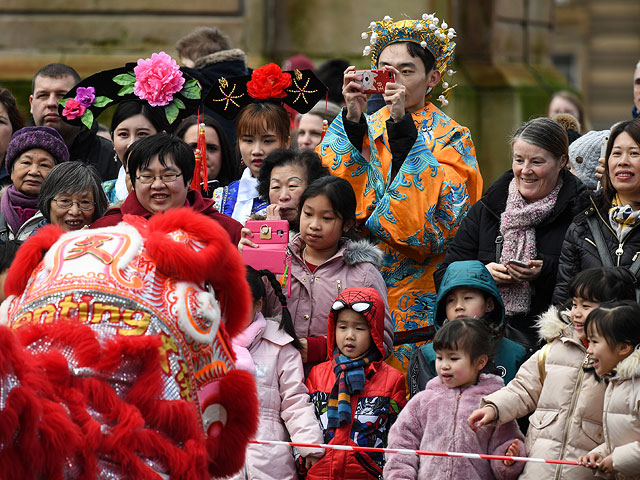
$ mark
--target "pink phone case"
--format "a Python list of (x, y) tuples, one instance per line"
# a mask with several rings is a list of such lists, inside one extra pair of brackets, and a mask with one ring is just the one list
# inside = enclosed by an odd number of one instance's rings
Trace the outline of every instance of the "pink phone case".
[(245, 227), (252, 231), (253, 237), (249, 239), (260, 246), (256, 249), (249, 246), (244, 246), (242, 253), (243, 258), (246, 264), (251, 266), (257, 270), (266, 269), (277, 275), (284, 273), (286, 262), (286, 253), (289, 237), (289, 225), (287, 220), (253, 221), (251, 220), (246, 222)]

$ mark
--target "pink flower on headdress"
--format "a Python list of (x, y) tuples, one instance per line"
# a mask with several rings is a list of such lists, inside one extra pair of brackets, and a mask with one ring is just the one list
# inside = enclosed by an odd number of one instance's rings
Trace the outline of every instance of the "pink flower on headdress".
[(286, 93), (285, 89), (293, 83), (290, 75), (282, 72), (279, 66), (273, 63), (270, 63), (253, 71), (251, 80), (247, 84), (247, 90), (250, 96), (257, 99), (272, 99), (285, 97)]
[(134, 70), (136, 80), (133, 93), (141, 99), (148, 101), (151, 106), (164, 106), (169, 104), (173, 99), (173, 95), (181, 90), (185, 80), (176, 62), (165, 52), (153, 53), (150, 59), (139, 59)]
[(95, 87), (77, 87), (76, 93), (75, 100), (85, 107), (91, 107), (95, 101)]
[(73, 120), (82, 117), (86, 111), (86, 107), (78, 101), (74, 99), (69, 98), (66, 102), (62, 112), (62, 115), (69, 120)]

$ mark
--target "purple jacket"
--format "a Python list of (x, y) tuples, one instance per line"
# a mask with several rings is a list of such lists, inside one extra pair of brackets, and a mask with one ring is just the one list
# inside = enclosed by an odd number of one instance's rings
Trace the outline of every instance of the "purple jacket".
[[(478, 383), (464, 389), (459, 388), (449, 389), (437, 377), (428, 382), (426, 389), (411, 399), (389, 431), (388, 447), (440, 451), (504, 455), (514, 439), (519, 439), (520, 455), (524, 455), (524, 438), (515, 421), (496, 427), (484, 427), (473, 433), (467, 423), (467, 418), (480, 404), (482, 397), (503, 387), (503, 380), (495, 375), (481, 374)], [(524, 463), (518, 461), (508, 468), (502, 461), (494, 461), (447, 457), (387, 454), (383, 477), (395, 480), (406, 479), (462, 479), (467, 480), (516, 479), (524, 468)]]

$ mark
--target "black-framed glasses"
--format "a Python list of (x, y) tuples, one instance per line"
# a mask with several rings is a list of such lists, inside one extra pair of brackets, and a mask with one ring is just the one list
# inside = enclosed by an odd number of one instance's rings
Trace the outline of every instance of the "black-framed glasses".
[(152, 184), (157, 177), (164, 183), (171, 183), (176, 181), (178, 177), (182, 175), (182, 173), (177, 174), (174, 173), (170, 174), (166, 174), (154, 176), (155, 175), (146, 175), (146, 174), (135, 177), (140, 183), (145, 184)]
[(95, 203), (87, 200), (83, 200), (79, 202), (76, 202), (69, 199), (59, 199), (53, 198), (53, 200), (59, 208), (67, 210), (71, 209), (74, 204), (76, 204), (80, 210), (85, 211), (92, 211), (95, 207)]

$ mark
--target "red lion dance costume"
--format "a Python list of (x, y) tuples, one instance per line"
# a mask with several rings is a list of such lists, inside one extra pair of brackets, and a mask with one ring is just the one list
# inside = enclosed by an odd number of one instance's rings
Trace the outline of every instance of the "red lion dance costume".
[(246, 444), (257, 428), (257, 401), (254, 381), (250, 374), (234, 369), (229, 337), (243, 330), (248, 314), (250, 296), (241, 259), (224, 230), (213, 221), (188, 209), (177, 209), (145, 219), (127, 216), (117, 227), (63, 233), (58, 227), (46, 226), (22, 246), (4, 285), (8, 298), (0, 308), (0, 334), (0, 478), (29, 479), (121, 479), (203, 479), (226, 476), (242, 468)]

